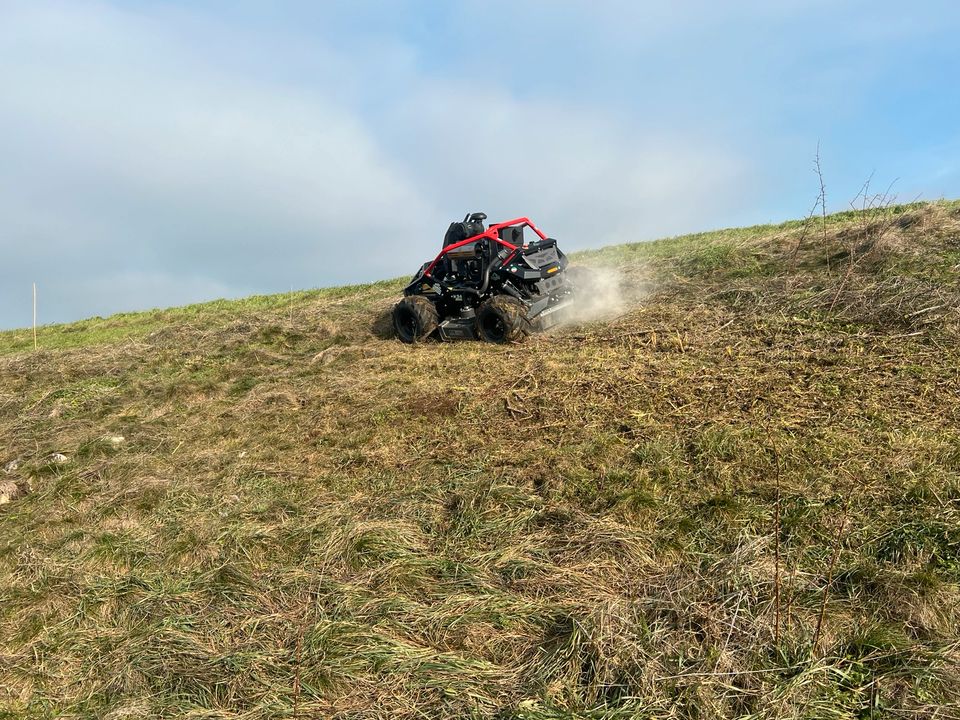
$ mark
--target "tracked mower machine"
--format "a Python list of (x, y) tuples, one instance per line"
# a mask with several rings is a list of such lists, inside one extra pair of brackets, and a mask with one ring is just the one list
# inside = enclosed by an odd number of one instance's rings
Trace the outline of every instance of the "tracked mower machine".
[[(435, 335), (443, 340), (476, 339), (497, 343), (515, 341), (532, 332), (545, 330), (559, 323), (573, 302), (575, 289), (567, 270), (567, 259), (557, 246), (556, 240), (549, 238), (526, 217), (484, 227), (485, 213), (473, 213), (448, 227), (440, 253), (431, 261), (424, 264), (404, 291), (404, 298), (393, 307), (393, 323), (397, 338), (410, 344)], [(529, 228), (537, 238), (525, 244), (524, 231)]]

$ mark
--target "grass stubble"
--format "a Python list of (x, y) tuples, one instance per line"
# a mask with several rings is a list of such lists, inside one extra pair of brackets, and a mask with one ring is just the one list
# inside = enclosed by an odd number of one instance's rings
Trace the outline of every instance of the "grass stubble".
[(940, 202), (829, 216), (814, 235), (803, 222), (702, 234), (581, 253), (578, 262), (617, 269), (628, 301), (620, 315), (500, 348), (479, 343), (402, 345), (388, 338), (384, 318), (402, 282), (255, 298), (41, 328), (39, 352), (27, 330), (0, 333), (0, 462), (19, 461), (4, 477), (24, 492), (0, 509), (0, 717), (389, 718), (452, 717), (541, 718), (958, 718), (960, 710), (960, 204)]

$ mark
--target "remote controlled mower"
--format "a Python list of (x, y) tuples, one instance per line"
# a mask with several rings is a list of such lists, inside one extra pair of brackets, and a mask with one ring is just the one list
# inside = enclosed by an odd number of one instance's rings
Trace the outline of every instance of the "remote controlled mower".
[[(413, 343), (435, 334), (442, 340), (475, 339), (498, 343), (514, 341), (531, 332), (545, 330), (559, 323), (565, 309), (572, 305), (574, 289), (567, 272), (567, 259), (557, 246), (557, 241), (548, 237), (525, 217), (484, 227), (485, 213), (473, 213), (448, 227), (440, 253), (432, 261), (425, 263), (404, 290), (404, 297), (393, 308), (393, 324), (397, 336), (402, 342)], [(524, 229), (529, 227), (538, 238), (528, 244), (524, 242)]]

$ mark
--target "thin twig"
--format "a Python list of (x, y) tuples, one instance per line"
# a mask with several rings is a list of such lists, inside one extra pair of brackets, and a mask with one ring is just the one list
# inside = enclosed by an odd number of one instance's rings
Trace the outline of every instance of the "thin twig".
[(845, 500), (843, 514), (835, 542), (827, 576), (827, 581), (823, 589), (818, 619), (811, 648), (811, 652), (815, 652), (819, 642), (824, 619), (829, 589), (833, 581), (833, 572), (840, 553), (842, 536), (847, 520), (847, 510)]
[(37, 319), (37, 296), (36, 283), (33, 283), (33, 336), (34, 350), (38, 350), (37, 331), (36, 323)]
[[(820, 158), (820, 142), (818, 140), (815, 158), (815, 167), (818, 178), (820, 189), (821, 224), (823, 248), (826, 250), (827, 242), (826, 217), (827, 217), (825, 186)], [(828, 252), (827, 257), (828, 273), (830, 270), (830, 259)]]
[(775, 514), (775, 581), (774, 592), (775, 614), (775, 623), (774, 634), (775, 642), (779, 647), (780, 635), (781, 615), (780, 598), (781, 600), (780, 561), (781, 509), (781, 464), (780, 457), (776, 443), (771, 434), (770, 437), (776, 465), (775, 479), (776, 483)]

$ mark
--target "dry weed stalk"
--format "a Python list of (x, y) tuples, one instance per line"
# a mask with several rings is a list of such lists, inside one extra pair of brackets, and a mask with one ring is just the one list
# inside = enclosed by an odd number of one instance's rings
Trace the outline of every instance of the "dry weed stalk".
[(780, 639), (781, 613), (781, 581), (780, 576), (781, 556), (780, 549), (781, 527), (781, 464), (780, 457), (776, 442), (771, 436), (770, 438), (775, 460), (775, 479), (776, 485), (775, 508), (775, 522), (774, 526), (775, 542), (774, 600), (775, 604), (775, 621), (774, 634), (775, 642), (779, 647)]
[[(897, 181), (892, 182), (884, 192), (869, 194), (872, 175), (864, 183), (860, 190), (850, 203), (851, 208), (857, 213), (857, 222), (859, 226), (859, 233), (850, 236), (846, 244), (847, 265), (826, 312), (832, 313), (844, 290), (847, 286), (858, 264), (872, 253), (878, 250), (885, 235), (896, 222), (896, 218), (891, 214), (886, 212), (895, 202), (896, 196), (891, 194), (892, 185)], [(858, 244), (864, 250), (858, 255)], [(879, 221), (871, 222), (877, 216), (881, 217)]]
[(815, 653), (818, 647), (826, 611), (829, 592), (834, 580), (834, 571), (842, 548), (843, 534), (848, 518), (848, 508), (846, 500), (843, 500), (841, 519), (833, 545), (830, 562), (827, 571), (827, 578), (822, 591), (820, 605), (817, 622), (811, 646), (811, 654)]

